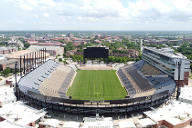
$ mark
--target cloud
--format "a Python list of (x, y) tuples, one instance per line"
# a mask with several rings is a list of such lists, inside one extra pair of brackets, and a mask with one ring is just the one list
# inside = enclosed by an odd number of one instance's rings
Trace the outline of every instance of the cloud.
[(22, 9), (27, 10), (33, 10), (38, 8), (38, 7), (42, 8), (47, 7), (54, 7), (56, 6), (56, 2), (52, 0), (10, 0), (10, 2), (11, 2), (16, 6)]
[(27, 11), (32, 11), (36, 12), (37, 11), (41, 12), (44, 11), (55, 13), (55, 15), (67, 16), (71, 16), (78, 17), (78, 16), (85, 17), (93, 17), (97, 18), (110, 17), (119, 17), (123, 15), (125, 11), (124, 12), (125, 9), (120, 1), (121, 0), (79, 0), (73, 1), (75, 0), (69, 1), (67, 1), (57, 0), (57, 2), (53, 0), (8, 0), (14, 5), (20, 9)]
[(192, 12), (192, 1), (190, 0), (140, 0), (138, 1), (129, 3), (128, 9), (132, 10), (130, 14), (132, 17), (133, 18), (138, 18), (143, 19), (141, 18), (148, 19), (152, 19), (158, 21), (162, 21), (162, 20), (166, 21), (166, 20), (170, 21), (174, 20), (177, 21), (190, 20), (191, 20)]
[[(169, 26), (172, 25), (170, 28), (180, 28), (177, 26), (181, 24), (180, 29), (184, 26), (189, 25), (188, 29), (192, 29), (192, 0), (129, 0), (131, 1), (123, 0), (2, 0), (0, 6), (2, 13), (0, 15), (2, 19), (0, 23), (7, 25), (6, 20), (9, 20), (10, 23), (17, 28), (17, 25), (22, 27), (20, 22), (13, 23), (16, 21), (23, 21), (22, 25), (30, 28), (38, 28), (42, 29), (46, 28), (65, 29), (95, 29), (99, 28), (104, 29), (127, 29), (125, 30), (134, 29), (158, 29), (165, 28), (169, 29)], [(0, 27), (0, 29), (7, 27), (5, 25), (4, 27)]]

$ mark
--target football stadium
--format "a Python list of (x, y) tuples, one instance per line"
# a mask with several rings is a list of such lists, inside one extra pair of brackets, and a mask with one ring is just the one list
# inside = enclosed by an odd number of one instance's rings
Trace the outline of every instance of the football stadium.
[[(178, 97), (180, 93), (180, 87), (188, 84), (188, 80), (190, 68), (188, 59), (184, 56), (179, 54), (178, 55), (174, 54), (170, 49), (159, 49), (147, 47), (143, 47), (142, 60), (135, 62), (125, 64), (113, 63), (94, 63), (86, 62), (86, 59), (101, 58), (108, 59), (109, 53), (109, 48), (102, 46), (96, 47), (88, 47), (84, 49), (84, 64), (77, 64), (71, 63), (67, 65), (46, 58), (46, 49), (41, 50), (36, 54), (32, 54), (30, 58), (24, 56), (20, 57), (20, 63), (16, 65), (19, 69), (21, 79), (16, 83), (15, 92), (17, 99), (22, 100), (31, 105), (35, 105), (41, 108), (44, 108), (51, 111), (57, 111), (65, 113), (93, 115), (97, 114), (103, 115), (107, 114), (130, 113), (147, 110), (152, 107), (158, 107), (167, 101), (177, 92)], [(15, 78), (17, 82), (17, 74)]]

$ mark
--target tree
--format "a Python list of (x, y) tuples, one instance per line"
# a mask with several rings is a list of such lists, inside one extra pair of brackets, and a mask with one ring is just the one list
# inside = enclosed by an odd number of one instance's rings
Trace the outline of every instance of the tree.
[(30, 47), (30, 44), (23, 39), (24, 38), (19, 38), (19, 39), (24, 45), (25, 50), (26, 49)]
[(64, 41), (65, 40), (62, 39), (58, 40), (60, 43), (64, 43)]
[(73, 46), (72, 42), (68, 43), (67, 44), (65, 47), (65, 51), (69, 51), (75, 49), (74, 44)]
[[(176, 51), (177, 52), (179, 52), (186, 56), (188, 59), (192, 60), (192, 44), (187, 42), (184, 43), (184, 44), (179, 47)], [(192, 71), (192, 63), (190, 66), (190, 67)]]
[(62, 58), (59, 58), (59, 62), (62, 62)]
[(25, 41), (24, 46), (26, 49), (30, 47), (30, 44), (26, 42)]
[(5, 77), (7, 77), (11, 72), (12, 74), (13, 70), (9, 68), (7, 68), (1, 72), (1, 75)]

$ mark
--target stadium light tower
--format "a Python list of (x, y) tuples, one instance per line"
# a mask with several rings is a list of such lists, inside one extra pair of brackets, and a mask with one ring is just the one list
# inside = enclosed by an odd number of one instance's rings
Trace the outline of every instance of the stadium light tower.
[(181, 63), (181, 59), (179, 63), (178, 61), (178, 76), (177, 89), (176, 100), (178, 100), (181, 92), (180, 83), (180, 77)]
[(14, 90), (15, 88), (15, 94), (18, 101), (19, 99), (19, 93), (18, 89), (17, 76), (17, 70), (18, 62), (16, 62), (15, 65), (14, 73), (15, 77), (15, 85)]
[(19, 64), (20, 66), (19, 67), (20, 75), (22, 78), (22, 56), (20, 56), (20, 60)]

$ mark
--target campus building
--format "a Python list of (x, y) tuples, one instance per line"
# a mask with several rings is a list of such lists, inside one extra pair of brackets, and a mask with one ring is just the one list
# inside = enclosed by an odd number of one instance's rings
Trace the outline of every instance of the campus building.
[(142, 56), (143, 60), (149, 63), (159, 69), (163, 72), (172, 77), (176, 82), (177, 83), (180, 78), (180, 84), (181, 86), (188, 85), (188, 81), (190, 70), (190, 61), (183, 55), (179, 53), (174, 53), (174, 50), (169, 48), (165, 48), (159, 49), (152, 47), (144, 47)]

